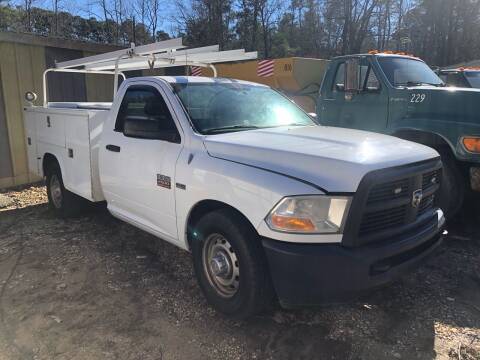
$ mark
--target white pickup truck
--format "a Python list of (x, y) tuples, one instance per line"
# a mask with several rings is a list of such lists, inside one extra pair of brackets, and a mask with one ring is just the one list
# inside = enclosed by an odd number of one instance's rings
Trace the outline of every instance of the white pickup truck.
[(94, 202), (105, 201), (112, 215), (191, 252), (198, 282), (210, 304), (220, 311), (238, 317), (245, 317), (261, 311), (275, 296), (287, 307), (345, 300), (365, 290), (388, 283), (419, 263), (440, 244), (444, 213), (437, 208), (435, 194), (440, 185), (441, 165), (438, 154), (431, 148), (396, 138), (367, 132), (319, 126), (295, 104), (267, 86), (228, 79), (193, 77), (144, 77), (125, 80), (120, 87), (113, 103), (50, 103), (46, 106), (29, 106), (24, 109), (30, 171), (46, 177), (49, 205), (60, 216), (74, 215), (85, 199)]

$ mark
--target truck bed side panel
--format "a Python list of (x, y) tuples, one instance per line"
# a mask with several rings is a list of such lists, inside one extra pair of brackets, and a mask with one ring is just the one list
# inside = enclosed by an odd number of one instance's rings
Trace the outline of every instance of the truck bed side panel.
[(25, 109), (25, 121), (27, 132), (27, 144), (29, 136), (31, 144), (28, 149), (29, 164), (31, 171), (42, 176), (43, 174), (42, 164), (45, 154), (51, 154), (56, 158), (61, 168), (64, 185), (68, 190), (91, 201), (104, 201), (98, 174), (98, 152), (103, 121), (108, 112), (107, 110), (96, 110), (61, 108), (30, 107)]

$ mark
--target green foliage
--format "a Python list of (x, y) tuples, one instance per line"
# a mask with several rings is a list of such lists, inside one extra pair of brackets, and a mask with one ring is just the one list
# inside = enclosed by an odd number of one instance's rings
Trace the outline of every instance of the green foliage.
[(478, 34), (480, 30), (480, 2), (476, 0), (422, 0), (414, 9), (406, 15), (402, 35), (411, 39), (409, 46), (410, 50), (430, 63), (438, 66), (452, 64), (480, 58), (480, 44), (478, 40)]
[[(32, 7), (33, 0), (24, 0), (21, 6), (13, 7), (0, 0), (0, 31), (30, 32), (46, 36), (58, 36), (79, 40), (103, 43), (128, 44), (133, 41), (139, 44), (168, 39), (170, 35), (183, 36), (186, 44), (190, 46), (201, 46), (217, 44), (224, 50), (241, 47), (249, 51), (257, 50), (262, 58), (297, 56), (329, 58), (333, 56), (367, 51), (371, 49), (409, 51), (435, 65), (445, 65), (480, 58), (480, 43), (475, 39), (480, 30), (480, 1), (476, 0), (175, 0), (173, 19), (175, 27), (170, 34), (158, 28), (165, 16), (159, 0), (137, 0), (127, 5), (120, 0), (100, 0), (104, 19), (92, 18), (87, 19), (73, 14)], [(139, 16), (140, 22), (135, 22), (135, 15)], [(52, 0), (58, 5), (58, 0)]]
[[(35, 7), (28, 8), (17, 6), (0, 6), (0, 31), (25, 32), (29, 32), (44, 36), (53, 36), (89, 42), (104, 43), (128, 44), (134, 41), (138, 44), (148, 43), (152, 41), (152, 37), (148, 29), (144, 24), (138, 23), (135, 24), (135, 35), (133, 31), (134, 26), (132, 18), (126, 18), (121, 23), (117, 23), (112, 20), (102, 21), (95, 18), (85, 18), (65, 12), (59, 12), (56, 14), (52, 11)], [(160, 31), (157, 34), (158, 38), (163, 39), (169, 38), (167, 33)]]

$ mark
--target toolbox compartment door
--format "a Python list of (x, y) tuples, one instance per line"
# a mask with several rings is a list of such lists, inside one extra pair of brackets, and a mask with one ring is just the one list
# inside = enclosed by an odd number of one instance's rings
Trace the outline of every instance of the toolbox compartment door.
[(55, 113), (36, 112), (36, 121), (37, 138), (38, 142), (41, 142), (62, 147), (65, 147), (65, 123), (64, 119), (67, 117), (63, 114)]
[(79, 195), (93, 201), (92, 190), (92, 177), (90, 155), (90, 144), (89, 121), (88, 113), (85, 112), (84, 114), (72, 116), (72, 115), (64, 117), (65, 141), (65, 155), (64, 160), (65, 168), (64, 181), (67, 188)]

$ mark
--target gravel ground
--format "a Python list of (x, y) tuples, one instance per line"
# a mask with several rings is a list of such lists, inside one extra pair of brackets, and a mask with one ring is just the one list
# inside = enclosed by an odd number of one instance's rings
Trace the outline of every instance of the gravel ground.
[(444, 246), (418, 270), (396, 283), (354, 303), (321, 308), (286, 311), (278, 308), (245, 322), (236, 322), (225, 318), (207, 305), (195, 281), (189, 254), (115, 219), (103, 207), (98, 207), (85, 217), (69, 220), (56, 219), (47, 209), (45, 189), (41, 185), (0, 193), (4, 201), (0, 213), (0, 359), (434, 359), (480, 359), (480, 214), (478, 210), (450, 229)]

